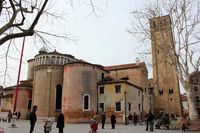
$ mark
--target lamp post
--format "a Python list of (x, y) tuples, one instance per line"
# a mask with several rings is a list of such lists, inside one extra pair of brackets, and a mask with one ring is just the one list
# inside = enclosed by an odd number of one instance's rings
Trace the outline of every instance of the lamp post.
[(127, 119), (126, 115), (127, 117), (126, 111), (127, 113), (126, 100), (127, 93), (128, 92), (124, 91), (124, 95), (125, 105), (124, 104), (125, 110), (124, 108), (125, 114), (125, 125), (127, 125)]
[(150, 109), (152, 112), (152, 100), (153, 88), (151, 85), (148, 89), (149, 91), (150, 103)]

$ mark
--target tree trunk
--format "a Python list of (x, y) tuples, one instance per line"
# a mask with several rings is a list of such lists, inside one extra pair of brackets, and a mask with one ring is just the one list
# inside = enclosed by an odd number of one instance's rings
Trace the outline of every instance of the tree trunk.
[(186, 91), (188, 100), (189, 108), (189, 114), (190, 120), (194, 121), (192, 120), (198, 120), (199, 118), (198, 113), (196, 109), (195, 104), (194, 96), (192, 92), (192, 89), (189, 89)]

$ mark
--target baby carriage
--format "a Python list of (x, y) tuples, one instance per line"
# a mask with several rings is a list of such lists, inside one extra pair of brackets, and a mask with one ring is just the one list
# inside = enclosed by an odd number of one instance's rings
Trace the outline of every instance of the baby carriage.
[(96, 133), (98, 128), (98, 123), (94, 120), (92, 119), (90, 123), (90, 128), (92, 129), (88, 132), (91, 133)]
[(53, 124), (51, 120), (49, 119), (45, 121), (44, 129), (44, 133), (50, 133), (52, 129), (52, 124)]

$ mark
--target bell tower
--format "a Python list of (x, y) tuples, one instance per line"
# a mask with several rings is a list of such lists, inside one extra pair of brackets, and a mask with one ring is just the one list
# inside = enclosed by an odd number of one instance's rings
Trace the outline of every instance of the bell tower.
[(150, 19), (151, 46), (152, 48), (152, 53), (153, 73), (154, 95), (154, 113), (157, 115), (160, 111), (164, 111), (170, 115), (176, 115), (180, 116), (182, 111), (181, 112), (181, 107), (180, 94), (178, 77), (177, 77), (175, 68), (173, 64), (172, 59), (170, 55), (171, 53), (172, 55), (174, 47), (173, 36), (171, 26), (171, 20), (169, 15), (165, 16), (157, 17)]

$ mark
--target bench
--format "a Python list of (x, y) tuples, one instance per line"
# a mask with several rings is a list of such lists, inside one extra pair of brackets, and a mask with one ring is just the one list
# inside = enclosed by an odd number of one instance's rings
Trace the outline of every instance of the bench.
[(181, 126), (177, 120), (171, 120), (170, 125), (169, 124), (170, 129), (181, 129)]

